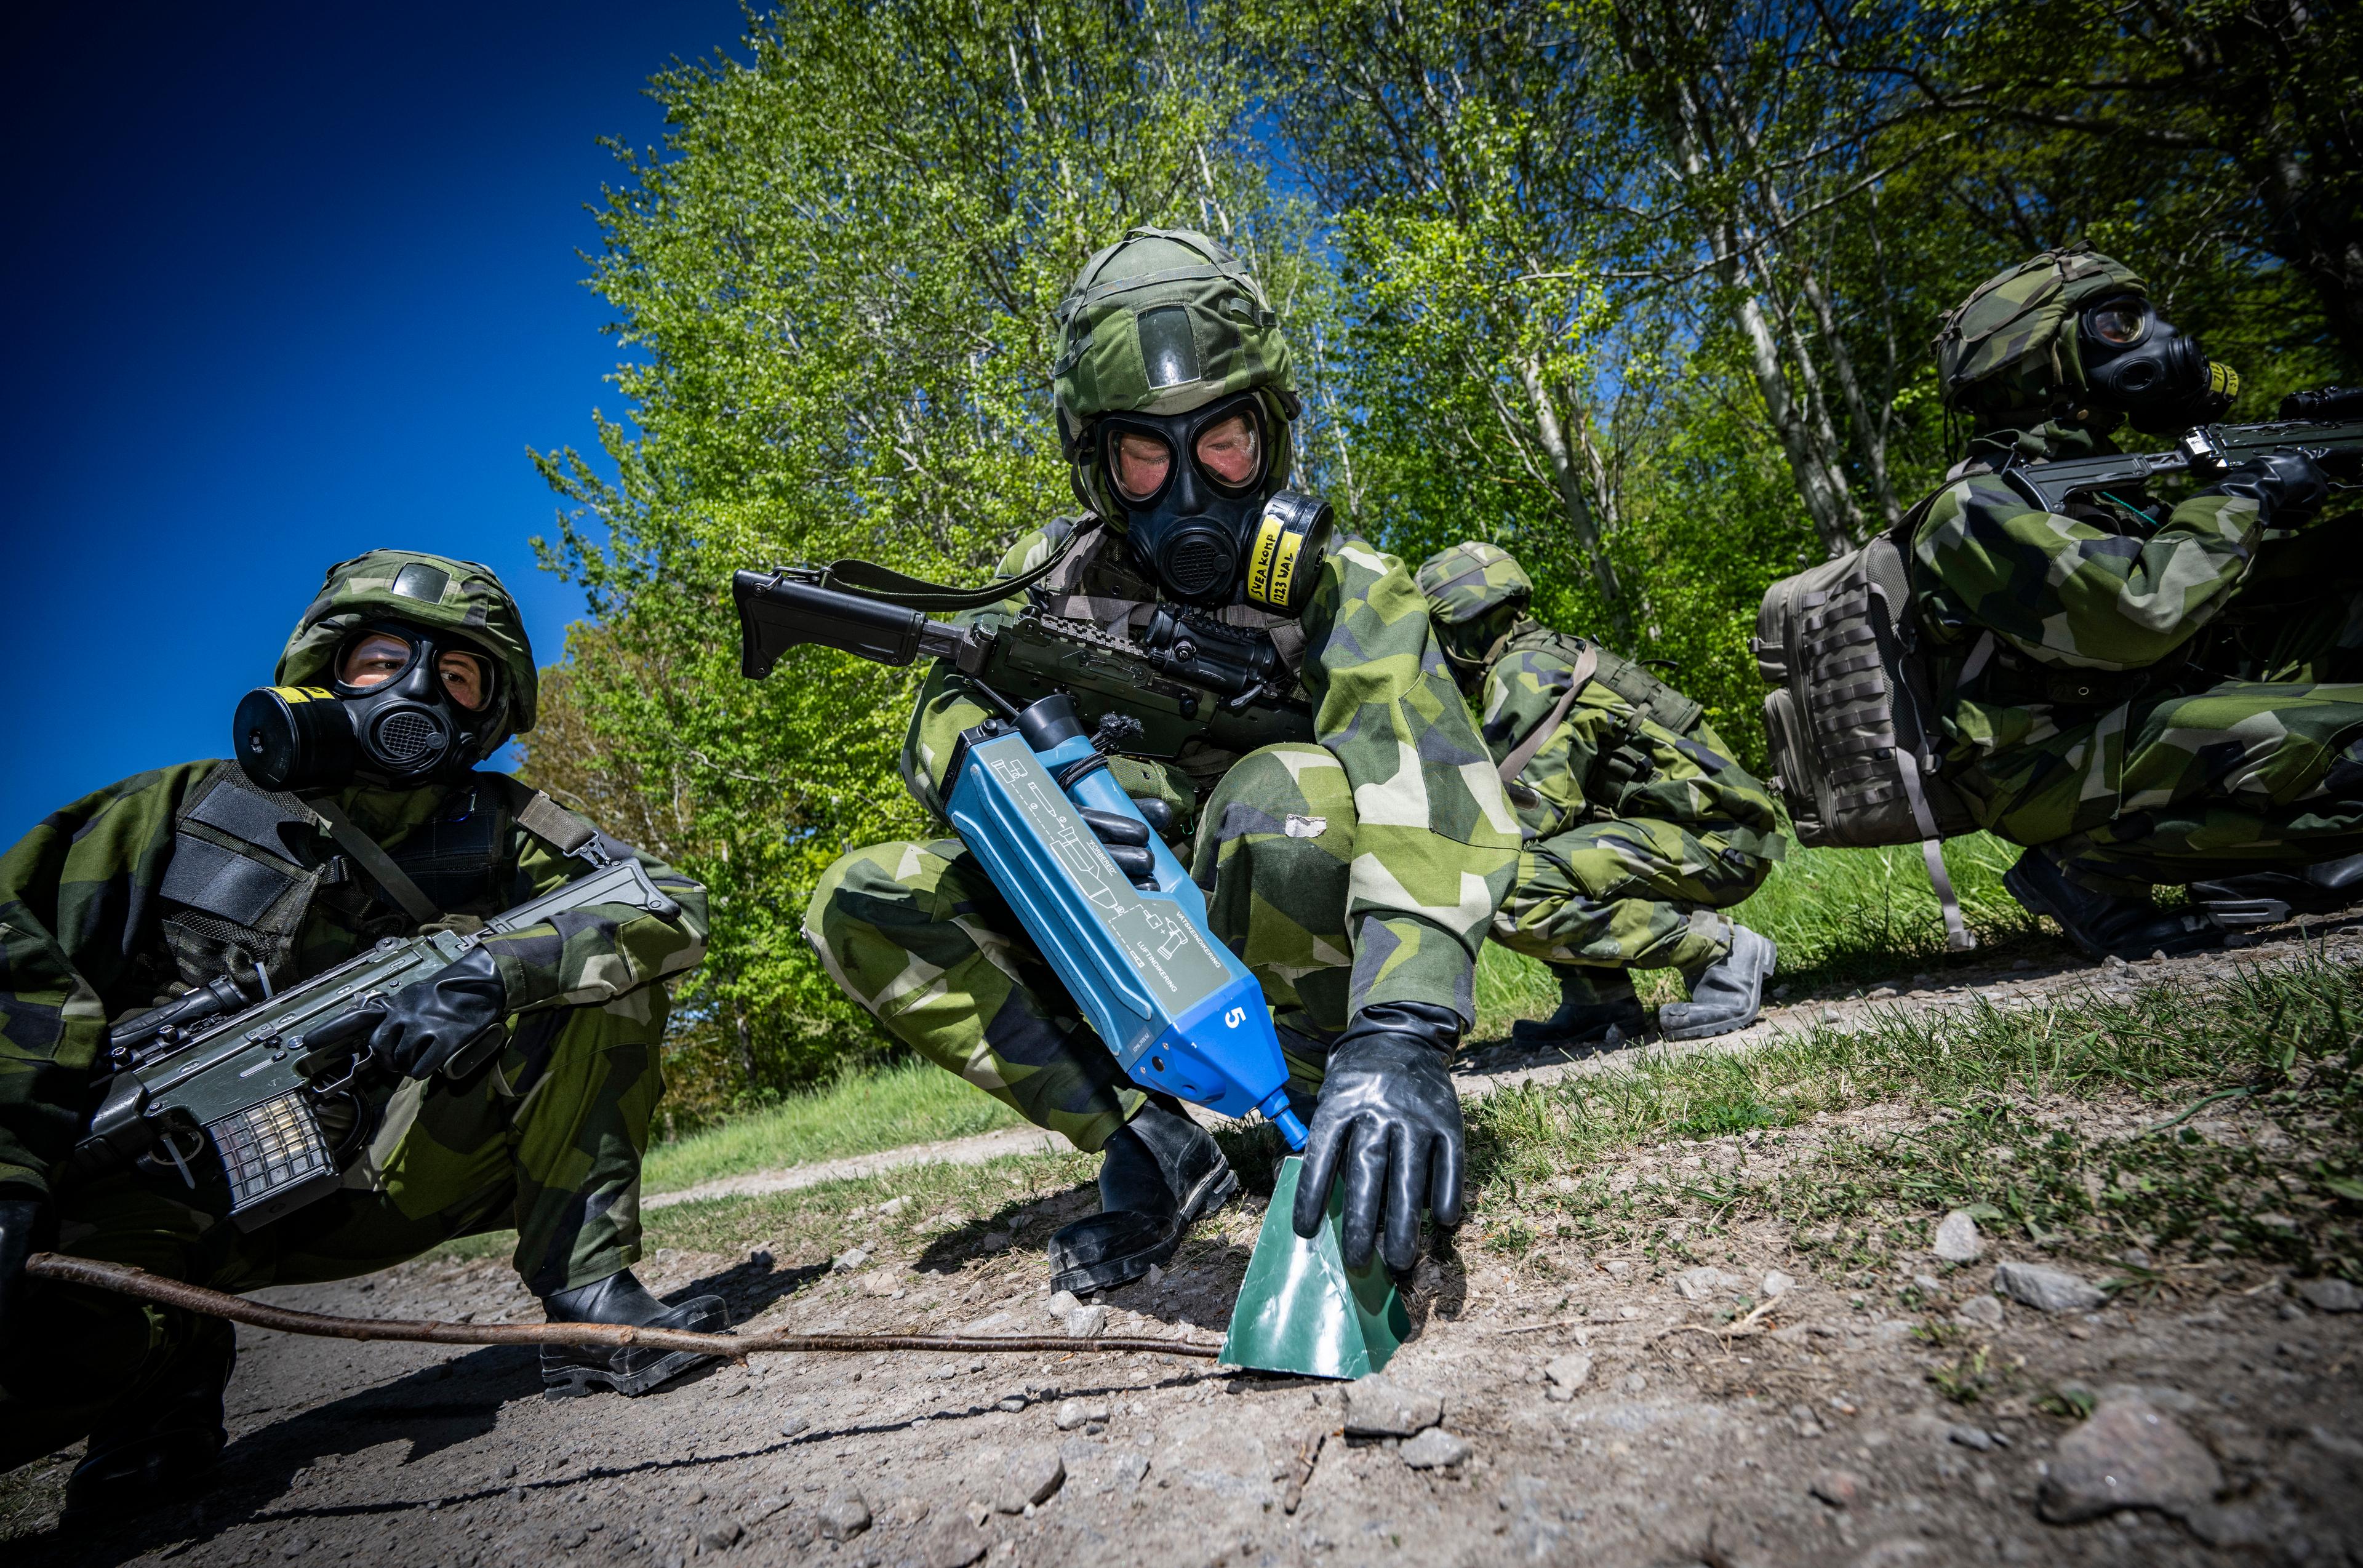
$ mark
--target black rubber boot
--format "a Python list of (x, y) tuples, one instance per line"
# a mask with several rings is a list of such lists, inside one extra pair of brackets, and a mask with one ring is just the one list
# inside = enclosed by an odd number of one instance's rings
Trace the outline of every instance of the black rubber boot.
[(1517, 1020), (1511, 1029), (1514, 1042), (1532, 1050), (1613, 1042), (1612, 1037), (1635, 1040), (1646, 1033), (1647, 1017), (1627, 972), (1586, 966), (1553, 964), (1548, 966), (1559, 980), (1561, 998), (1558, 1010), (1547, 1018)]
[(1660, 1030), (1669, 1040), (1714, 1037), (1744, 1029), (1755, 1021), (1760, 1010), (1764, 982), (1776, 971), (1777, 945), (1769, 939), (1734, 923), (1730, 951), (1694, 975), (1686, 975), (1691, 1000), (1662, 1005), (1658, 1015)]
[(2282, 923), (2296, 915), (2334, 913), (2363, 901), (2363, 853), (2300, 869), (2259, 872), (2189, 884), (2191, 895), (2202, 911), (2220, 928), (2236, 929)]
[(2039, 849), (2028, 849), (2003, 877), (2005, 888), (2030, 912), (2051, 917), (2080, 949), (2094, 960), (2113, 956), (2131, 962), (2162, 951), (2170, 956), (2221, 947), (2224, 931), (2197, 912), (2163, 912), (2147, 899), (2097, 892), (2072, 883), (2050, 858)]
[(236, 1362), (235, 1336), (226, 1332), (189, 1347), (156, 1386), (92, 1430), (84, 1456), (69, 1478), (61, 1523), (72, 1527), (104, 1520), (165, 1497), (211, 1471), (227, 1443), (223, 1398)]
[(1238, 1184), (1212, 1137), (1172, 1103), (1156, 1095), (1146, 1103), (1128, 1124), (1106, 1141), (1099, 1181), (1103, 1211), (1058, 1229), (1046, 1244), (1054, 1288), (1081, 1295), (1126, 1284), (1170, 1258), (1189, 1224), (1218, 1210), (1238, 1191)]
[[(657, 1327), (702, 1332), (723, 1332), (728, 1328), (727, 1306), (721, 1297), (704, 1295), (671, 1308), (646, 1289), (627, 1268), (599, 1281), (542, 1298), (548, 1321)], [(588, 1396), (602, 1385), (627, 1396), (638, 1396), (714, 1358), (685, 1351), (666, 1352), (632, 1348), (608, 1351), (591, 1347), (542, 1346), (541, 1365), (547, 1399)]]

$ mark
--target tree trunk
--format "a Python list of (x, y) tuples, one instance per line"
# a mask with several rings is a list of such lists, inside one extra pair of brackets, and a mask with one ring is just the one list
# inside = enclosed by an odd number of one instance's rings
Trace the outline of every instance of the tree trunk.
[(1584, 553), (1620, 646), (1629, 646), (1633, 628), (1628, 606), (1613, 564), (1603, 550), (1596, 519), (1584, 493), (1564, 423), (1533, 356), (1520, 355), (1517, 367), (1570, 532)]

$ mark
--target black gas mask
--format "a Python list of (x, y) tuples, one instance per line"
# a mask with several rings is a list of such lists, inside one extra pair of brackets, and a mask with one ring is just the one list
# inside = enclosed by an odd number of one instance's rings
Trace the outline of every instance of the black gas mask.
[(503, 728), (505, 706), (494, 660), (463, 639), (394, 621), (372, 621), (356, 628), (338, 651), (327, 686), (272, 686), (255, 689), (242, 698), (233, 717), (233, 752), (250, 777), (269, 790), (335, 789), (358, 778), (400, 789), (457, 779), (488, 754)]
[(2136, 429), (2151, 435), (2169, 435), (2222, 418), (2238, 393), (2238, 377), (2228, 366), (2208, 361), (2198, 340), (2180, 332), (2141, 296), (2122, 295), (2084, 310), (2080, 322), (2080, 348), (2088, 385), (2096, 403), (2124, 412)]

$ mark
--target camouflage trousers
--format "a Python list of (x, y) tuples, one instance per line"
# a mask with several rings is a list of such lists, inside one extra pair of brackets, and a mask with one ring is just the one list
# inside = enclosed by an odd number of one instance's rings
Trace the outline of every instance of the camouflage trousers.
[[(810, 901), (804, 932), (836, 981), (899, 1040), (1083, 1151), (1097, 1151), (1143, 1101), (974, 859), (957, 840), (891, 842), (852, 851), (828, 868)], [(1209, 926), (1255, 974), (1281, 1028), (1293, 1097), (1312, 1095), (1320, 1082), (1327, 1042), (1347, 1025), (1358, 964), (1385, 962), (1345, 932), (1357, 819), (1351, 789), (1335, 756), (1315, 744), (1260, 748), (1226, 772), (1207, 799), (1189, 869), (1208, 895)], [(1134, 795), (1150, 794), (1122, 768), (1118, 774)]]
[(1763, 883), (1771, 862), (1739, 851), (1710, 823), (1686, 825), (1655, 819), (1611, 819), (1586, 823), (1548, 839), (1530, 840), (1521, 852), (1516, 886), (1494, 915), (1492, 936), (1505, 948), (1547, 963), (1615, 970), (1667, 968), (1693, 973), (1729, 953), (1732, 923), (1716, 911), (1747, 899)]
[(2000, 751), (1958, 773), (1957, 782), (1983, 826), (2016, 844), (2047, 846), (2069, 875), (2095, 890), (2136, 894), (2152, 884), (2180, 883), (2277, 867), (2311, 864), (2363, 851), (2363, 685), (2225, 682), (2201, 690), (2137, 701), (2029, 744)]
[[(516, 1267), (538, 1296), (603, 1279), (639, 1257), (638, 1168), (662, 1084), (658, 1051), (668, 1005), (661, 987), (648, 986), (604, 1007), (531, 1015), (518, 1020), (497, 1063), (464, 1083), (404, 1084), (385, 1100), (379, 1129), (340, 1190), (250, 1234), (226, 1221), (227, 1195), (215, 1184), (190, 1193), (175, 1174), (123, 1173), (61, 1193), (58, 1251), (126, 1264), (229, 1293), (352, 1277), (407, 1261), (452, 1238), (516, 1228)], [(184, 1353), (226, 1345), (232, 1329), (222, 1319), (153, 1307), (108, 1292), (46, 1286), (31, 1293), (17, 1330), (0, 1349), (0, 1473), (79, 1439), (116, 1407), (141, 1398)]]

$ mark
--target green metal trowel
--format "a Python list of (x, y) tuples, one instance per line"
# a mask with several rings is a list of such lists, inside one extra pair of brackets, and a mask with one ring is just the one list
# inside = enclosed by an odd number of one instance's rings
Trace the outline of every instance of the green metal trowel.
[(1235, 1306), (1220, 1361), (1242, 1368), (1337, 1379), (1356, 1378), (1381, 1370), (1411, 1330), (1407, 1311), (1383, 1262), (1375, 1252), (1365, 1269), (1349, 1271), (1342, 1257), (1342, 1184), (1332, 1184), (1323, 1224), (1311, 1240), (1296, 1236), (1292, 1219), (1304, 1162), (1300, 1155), (1289, 1155), (1279, 1166), (1275, 1188)]

